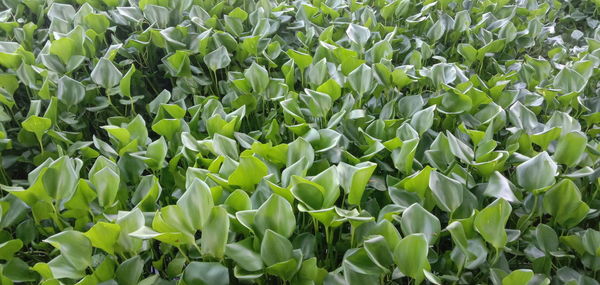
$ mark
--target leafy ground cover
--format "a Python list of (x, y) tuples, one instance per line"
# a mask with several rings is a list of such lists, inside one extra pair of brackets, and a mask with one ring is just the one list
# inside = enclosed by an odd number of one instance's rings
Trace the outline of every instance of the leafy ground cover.
[(395, 284), (598, 284), (600, 265), (599, 199), (600, 35), (597, 1), (505, 0), (492, 1), (330, 0), (296, 1), (198, 0), (2, 0), (0, 6), (0, 146), (1, 156), (0, 283), (59, 284)]

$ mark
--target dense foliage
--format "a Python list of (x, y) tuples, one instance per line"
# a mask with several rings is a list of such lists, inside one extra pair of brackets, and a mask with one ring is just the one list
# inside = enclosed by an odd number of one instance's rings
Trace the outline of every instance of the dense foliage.
[(0, 284), (236, 284), (242, 282), (265, 284), (443, 284), (598, 284), (600, 265), (600, 124), (600, 42), (599, 1), (509, 0), (420, 1), (406, 0), (259, 0), (1, 0), (0, 5), (0, 198)]

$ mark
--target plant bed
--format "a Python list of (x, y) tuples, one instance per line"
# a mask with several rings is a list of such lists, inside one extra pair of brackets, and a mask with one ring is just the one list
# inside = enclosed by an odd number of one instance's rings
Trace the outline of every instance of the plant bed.
[(0, 284), (279, 284), (598, 284), (600, 264), (600, 143), (600, 30), (597, 1), (421, 1), (399, 0), (347, 1), (202, 0), (2, 0), (0, 8)]

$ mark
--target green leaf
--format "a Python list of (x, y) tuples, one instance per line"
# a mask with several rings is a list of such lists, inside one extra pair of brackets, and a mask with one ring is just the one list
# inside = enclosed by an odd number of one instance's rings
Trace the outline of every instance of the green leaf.
[(431, 40), (435, 42), (439, 40), (444, 34), (445, 26), (444, 22), (440, 19), (437, 21), (432, 25), (427, 33), (427, 37), (431, 39)]
[(324, 198), (323, 196), (325, 191), (322, 186), (318, 184), (303, 178), (299, 176), (293, 176), (294, 182), (291, 191), (293, 195), (297, 200), (301, 202), (307, 207), (311, 210), (320, 209), (324, 208), (323, 206)]
[(467, 43), (462, 43), (457, 46), (457, 51), (460, 55), (464, 57), (465, 60), (469, 63), (475, 62), (477, 59), (477, 49), (476, 49), (471, 45)]
[(330, 96), (332, 100), (333, 101), (337, 100), (341, 95), (341, 86), (332, 78), (331, 78), (319, 86), (316, 91), (324, 93)]
[(513, 187), (511, 182), (503, 176), (499, 172), (495, 171), (490, 177), (486, 188), (484, 192), (484, 195), (497, 198), (501, 198), (509, 202), (514, 203), (518, 202), (519, 200), (515, 195), (513, 191)]
[(555, 231), (549, 226), (545, 224), (539, 224), (536, 228), (535, 232), (535, 236), (537, 241), (537, 243), (541, 250), (545, 252), (545, 253), (549, 253), (553, 252), (557, 250), (559, 245), (559, 240), (557, 235)]
[(327, 62), (325, 58), (324, 58), (311, 65), (308, 70), (308, 83), (312, 85), (317, 86), (321, 84), (325, 81), (328, 76)]
[(5, 260), (11, 260), (16, 252), (17, 252), (23, 247), (23, 243), (24, 242), (19, 239), (13, 239), (0, 244), (0, 259)]
[(456, 67), (452, 64), (442, 63), (438, 63), (433, 65), (428, 76), (438, 88), (445, 84), (450, 84), (456, 80), (457, 74)]
[(355, 24), (350, 24), (347, 29), (346, 32), (347, 35), (350, 40), (355, 43), (362, 47), (364, 47), (369, 38), (371, 34), (369, 29), (365, 27)]
[(312, 63), (313, 59), (311, 55), (291, 49), (287, 51), (287, 54), (299, 68), (300, 68), (301, 72), (307, 68)]
[(368, 182), (376, 168), (377, 164), (370, 162), (363, 162), (354, 166), (344, 163), (340, 163), (338, 166), (338, 171), (340, 184), (348, 196), (348, 203), (357, 205), (361, 202), (363, 194)]
[(110, 25), (110, 22), (107, 16), (103, 14), (99, 14), (91, 13), (83, 17), (83, 22), (84, 24), (95, 32), (99, 34), (103, 33), (107, 30)]
[(340, 194), (339, 185), (339, 179), (336, 166), (331, 166), (317, 175), (312, 178), (312, 182), (313, 182), (321, 186), (323, 191), (322, 193), (324, 198), (322, 206), (324, 207), (328, 207), (332, 206), (338, 198)]
[(398, 242), (398, 244), (394, 250), (394, 260), (400, 271), (405, 275), (415, 279), (416, 283), (420, 283), (424, 278), (423, 270), (430, 270), (430, 265), (427, 258), (428, 252), (428, 245), (427, 240), (424, 234), (411, 234), (408, 235)]
[(213, 138), (213, 147), (215, 152), (219, 155), (226, 156), (233, 159), (238, 159), (239, 155), (236, 141), (233, 140), (217, 133)]
[(159, 121), (152, 125), (152, 130), (158, 134), (169, 139), (172, 139), (175, 135), (177, 133), (181, 130), (181, 120), (179, 119), (163, 119)]
[(167, 143), (162, 135), (159, 139), (153, 142), (148, 145), (146, 153), (146, 157), (148, 158), (145, 162), (153, 169), (160, 169), (164, 167), (164, 163), (167, 152)]
[(463, 200), (463, 185), (458, 181), (451, 178), (447, 177), (440, 173), (436, 171), (432, 171), (430, 175), (429, 186), (432, 191), (432, 193), (438, 207), (447, 212), (453, 212), (462, 204)]
[[(191, 75), (191, 67), (189, 55), (189, 52), (184, 50), (178, 50), (172, 54), (164, 58), (163, 61), (167, 67), (171, 76), (176, 77), (183, 77)], [(162, 12), (160, 15), (164, 15)]]
[(415, 138), (413, 139), (409, 139), (402, 142), (402, 146), (393, 150), (391, 155), (394, 163), (394, 167), (400, 171), (406, 174), (411, 174), (413, 171), (413, 164), (417, 146), (419, 143), (419, 139)]
[(265, 91), (270, 81), (268, 72), (265, 68), (255, 62), (254, 61), (249, 68), (245, 70), (244, 75), (250, 84), (253, 90), (258, 93), (261, 93)]
[(73, 106), (78, 104), (84, 99), (85, 95), (85, 89), (83, 85), (79, 82), (65, 75), (58, 80), (58, 84), (57, 95), (58, 99), (64, 103), (69, 106)]
[(101, 206), (107, 208), (112, 207), (116, 200), (119, 188), (120, 181), (120, 177), (118, 173), (108, 167), (106, 167), (101, 170), (93, 174), (90, 178), (90, 180), (95, 187), (95, 189), (98, 195), (98, 201)]
[(344, 273), (347, 281), (350, 284), (355, 281), (360, 281), (365, 282), (370, 280), (371, 282), (375, 281), (376, 277), (382, 273), (382, 269), (375, 263), (371, 259), (367, 251), (363, 248), (350, 250), (346, 255), (343, 262)]
[(214, 136), (214, 134), (220, 134), (229, 138), (233, 138), (234, 133), (239, 122), (238, 117), (234, 117), (230, 122), (226, 122), (220, 114), (215, 114), (211, 117), (210, 117), (206, 123), (207, 130), (210, 136)]
[(550, 157), (547, 152), (543, 152), (517, 166), (516, 173), (517, 182), (525, 189), (530, 191), (542, 189), (550, 186), (554, 184), (557, 170), (557, 165)]
[(388, 267), (394, 263), (393, 257), (393, 253), (388, 244), (383, 236), (378, 235), (364, 241), (364, 247), (371, 260), (375, 262), (379, 267), (384, 268)]
[(142, 275), (144, 263), (143, 259), (139, 256), (135, 256), (128, 259), (123, 262), (119, 266), (116, 271), (116, 281), (120, 284), (136, 284)]
[(456, 19), (454, 23), (454, 29), (458, 32), (463, 32), (469, 28), (471, 24), (471, 16), (467, 10), (463, 10), (456, 13)]
[(121, 79), (119, 83), (120, 94), (123, 96), (131, 98), (132, 97), (131, 92), (131, 80), (136, 71), (135, 65), (132, 64), (127, 72)]
[(2, 283), (7, 282), (6, 283), (10, 284), (14, 282), (32, 282), (36, 281), (36, 274), (26, 262), (19, 258), (14, 258), (9, 261), (3, 266), (2, 279)]
[(201, 246), (202, 254), (215, 258), (222, 259), (225, 253), (225, 247), (228, 241), (229, 226), (230, 226), (229, 218), (227, 212), (223, 207), (218, 206), (212, 208), (211, 214), (207, 223), (203, 226), (203, 230), (201, 240)]
[(28, 131), (34, 133), (38, 139), (40, 141), (42, 137), (45, 132), (51, 127), (52, 123), (51, 119), (35, 116), (37, 115), (34, 115), (29, 117), (24, 121), (22, 123), (23, 128)]
[(234, 260), (239, 266), (245, 270), (250, 271), (258, 271), (264, 268), (263, 263), (260, 254), (255, 252), (252, 248), (252, 242), (250, 239), (246, 239), (240, 242), (227, 244), (225, 254), (230, 258)]
[(122, 78), (122, 74), (115, 66), (111, 61), (105, 58), (101, 58), (98, 62), (94, 68), (91, 73), (91, 77), (93, 82), (101, 86), (106, 89), (110, 88), (120, 83)]
[(552, 187), (544, 194), (543, 207), (546, 212), (553, 216), (553, 219), (561, 225), (567, 228), (573, 227), (580, 223), (585, 217), (590, 209), (588, 205), (581, 200), (581, 193), (572, 180), (564, 179)]
[(512, 271), (512, 272), (502, 279), (502, 285), (513, 285), (511, 284), (518, 285), (525, 285), (529, 284), (529, 282), (534, 276), (534, 272), (530, 270), (526, 269), (520, 269), (518, 270)]
[(308, 89), (305, 89), (306, 94), (302, 94), (301, 97), (307, 104), (312, 116), (317, 117), (326, 117), (331, 108), (333, 104), (331, 97), (327, 94)]
[(554, 79), (553, 83), (554, 87), (559, 89), (566, 93), (576, 92), (580, 92), (584, 89), (587, 84), (587, 80), (578, 72), (570, 68), (566, 67), (559, 72)]
[(206, 183), (197, 178), (194, 178), (185, 191), (178, 200), (177, 203), (196, 230), (202, 230), (204, 226), (209, 220), (214, 204), (211, 191)]
[(137, 207), (144, 211), (152, 211), (156, 209), (156, 203), (161, 195), (162, 189), (157, 178), (152, 175), (142, 177), (142, 178), (132, 197), (132, 202), (137, 203), (136, 207)]
[(85, 269), (92, 264), (92, 248), (90, 240), (82, 233), (72, 230), (67, 230), (54, 235), (44, 240), (46, 242), (50, 244), (59, 250), (61, 254), (60, 257), (64, 258), (65, 262), (73, 268), (80, 271)]
[(236, 185), (249, 192), (253, 192), (255, 187), (268, 173), (268, 169), (266, 165), (259, 159), (251, 154), (242, 154), (239, 159), (239, 163), (236, 169), (232, 172), (228, 178), (228, 182), (232, 185)]
[(279, 195), (273, 194), (259, 207), (253, 222), (261, 235), (266, 231), (272, 231), (286, 238), (290, 237), (294, 231), (296, 226), (296, 221), (292, 207), (288, 201)]
[(400, 221), (403, 233), (406, 235), (422, 233), (427, 239), (428, 244), (435, 244), (441, 231), (441, 225), (438, 218), (425, 209), (418, 203), (414, 203), (402, 213), (402, 217)]
[(76, 189), (77, 181), (79, 177), (78, 173), (81, 166), (80, 161), (68, 158), (64, 155), (50, 164), (44, 174), (43, 179), (44, 187), (50, 196), (57, 200), (70, 200)]
[(415, 112), (410, 121), (411, 126), (421, 135), (431, 128), (433, 124), (436, 107), (437, 106), (433, 105), (425, 109)]
[(312, 166), (315, 157), (314, 150), (311, 144), (302, 138), (299, 138), (294, 141), (288, 145), (287, 161), (286, 164), (288, 168), (302, 159), (304, 159), (304, 163), (301, 167), (305, 170)]
[(225, 285), (229, 284), (229, 273), (228, 268), (217, 262), (195, 262), (188, 264), (184, 272), (183, 276), (183, 280), (187, 284), (210, 285)]
[(355, 92), (362, 96), (371, 90), (373, 79), (373, 73), (370, 67), (365, 64), (362, 64), (351, 72), (348, 76), (348, 80), (350, 85)]
[(261, 245), (261, 252), (260, 254), (262, 259), (267, 266), (271, 266), (278, 263), (287, 261), (292, 258), (292, 250), (293, 248), (291, 243), (288, 239), (281, 235), (269, 229), (267, 229), (262, 240)]
[(497, 249), (502, 249), (505, 245), (507, 241), (507, 234), (505, 228), (509, 218), (512, 208), (506, 200), (499, 198), (476, 214), (474, 222), (475, 228), (484, 239), (485, 241), (489, 243)]
[(599, 256), (600, 250), (600, 232), (592, 229), (587, 229), (581, 236), (581, 242), (584, 249), (587, 253), (595, 256)]
[(554, 160), (558, 163), (567, 165), (568, 167), (572, 167), (576, 165), (581, 159), (582, 155), (585, 151), (587, 143), (587, 137), (581, 132), (574, 131), (566, 134), (559, 139), (554, 155)]
[(76, 48), (76, 42), (72, 39), (68, 37), (63, 37), (52, 42), (50, 46), (50, 54), (57, 55), (64, 64), (66, 64), (72, 56)]
[[(397, 88), (401, 89), (405, 87), (414, 82), (406, 73), (403, 69), (399, 68), (396, 68), (392, 73), (392, 81)], [(421, 96), (410, 96), (413, 97), (417, 97), (421, 98)], [(400, 99), (402, 100), (403, 98), (407, 98), (405, 97), (404, 97)], [(401, 106), (400, 103), (399, 106)]]
[(131, 233), (143, 227), (145, 222), (143, 214), (139, 208), (127, 212), (121, 211), (118, 215), (115, 223), (121, 227), (121, 234), (119, 235), (118, 244), (120, 252), (130, 252), (137, 253), (141, 249), (142, 245), (142, 240), (127, 236)]
[(247, 19), (248, 15), (248, 13), (242, 9), (238, 7), (237, 7), (228, 14), (229, 16), (238, 18), (243, 21), (244, 21)]
[(250, 199), (250, 198), (246, 192), (240, 189), (237, 189), (228, 196), (224, 203), (228, 208), (228, 210), (233, 210), (234, 212), (241, 211), (250, 210), (252, 207), (252, 203)]
[(209, 68), (214, 71), (225, 68), (229, 65), (231, 61), (227, 50), (224, 46), (221, 46), (209, 53), (204, 56), (204, 61)]
[(98, 222), (84, 234), (91, 242), (92, 246), (99, 248), (103, 250), (112, 255), (114, 255), (114, 248), (120, 233), (120, 226), (117, 224), (108, 223), (104, 222)]

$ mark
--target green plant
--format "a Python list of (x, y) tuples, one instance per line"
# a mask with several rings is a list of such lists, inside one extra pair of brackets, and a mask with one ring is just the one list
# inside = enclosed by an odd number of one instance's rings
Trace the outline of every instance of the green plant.
[(600, 164), (600, 28), (596, 1), (439, 1), (379, 0), (361, 1), (129, 0), (0, 1), (0, 284), (236, 284), (242, 282), (265, 284), (598, 284), (600, 265)]

